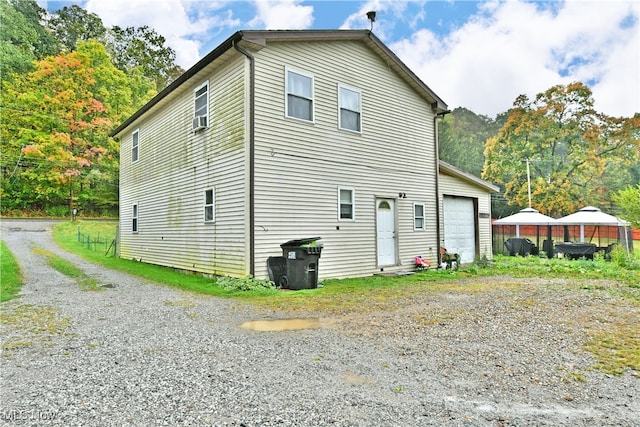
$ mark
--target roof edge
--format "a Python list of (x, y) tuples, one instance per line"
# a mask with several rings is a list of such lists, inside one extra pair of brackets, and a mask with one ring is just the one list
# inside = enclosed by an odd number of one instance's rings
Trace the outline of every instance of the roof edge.
[(233, 47), (233, 45), (241, 40), (243, 35), (242, 31), (237, 31), (181, 75), (175, 80), (161, 91), (108, 135), (112, 137), (116, 136), (136, 120), (176, 89), (195, 75), (209, 64), (220, 56), (225, 52)]
[(439, 167), (440, 171), (448, 173), (455, 176), (463, 179), (475, 185), (486, 189), (493, 192), (499, 192), (499, 187), (471, 174), (460, 169), (444, 161), (439, 160)]
[(448, 111), (447, 104), (438, 96), (376, 36), (369, 30), (240, 30), (233, 34), (176, 79), (109, 134), (111, 137), (115, 137), (171, 93), (236, 44), (242, 41), (258, 46), (265, 46), (268, 40), (277, 41), (337, 40), (369, 40), (407, 76), (430, 98), (435, 101), (430, 105), (436, 114)]
[(428, 86), (388, 47), (371, 31), (366, 30), (369, 38), (378, 47), (393, 61), (399, 66), (401, 70), (414, 80), (426, 93), (436, 101), (432, 103), (432, 107), (436, 114), (449, 112), (447, 104)]

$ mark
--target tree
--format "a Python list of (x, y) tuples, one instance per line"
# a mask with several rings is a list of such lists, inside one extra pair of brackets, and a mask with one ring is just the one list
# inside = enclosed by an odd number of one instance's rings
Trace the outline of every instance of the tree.
[(500, 128), (499, 124), (500, 116), (495, 120), (482, 115), (477, 115), (473, 112), (463, 107), (457, 107), (438, 124), (439, 154), (441, 159), (473, 175), (480, 176), (484, 163), (484, 146), (488, 138), (495, 136)]
[(591, 89), (579, 82), (567, 85), (557, 85), (540, 94), (531, 102), (524, 94), (518, 97), (508, 115), (507, 120), (497, 136), (488, 140), (485, 147), (485, 163), (483, 177), (495, 183), (505, 185), (505, 196), (510, 204), (523, 206), (528, 204), (526, 161), (531, 165), (531, 187), (533, 206), (542, 212), (554, 216), (561, 216), (588, 204), (599, 205), (612, 190), (601, 187), (609, 166), (617, 163), (629, 167), (638, 163), (640, 154), (640, 114), (630, 118), (614, 118), (594, 111)]
[(38, 6), (35, 0), (0, 0), (0, 75), (3, 81), (9, 79), (13, 73), (24, 73), (34, 70), (34, 61), (57, 53), (57, 44), (55, 39), (42, 24), (46, 11)]
[(76, 5), (66, 6), (52, 14), (48, 24), (49, 27), (64, 50), (68, 52), (75, 50), (77, 45), (78, 41), (88, 41), (92, 39), (102, 42), (104, 42), (107, 31), (102, 21), (96, 14), (87, 12), (86, 10)]
[(103, 46), (97, 42), (79, 42), (77, 51), (39, 61), (33, 72), (15, 77), (13, 81), (7, 83), (1, 95), (2, 105), (0, 127), (2, 142), (2, 181), (3, 211), (14, 209), (47, 211), (58, 214), (76, 200), (85, 202), (82, 207), (88, 210), (114, 210), (117, 205), (118, 145), (108, 135), (115, 124), (131, 114), (155, 93), (147, 82), (146, 96), (140, 96), (143, 88), (131, 88), (146, 81), (133, 80), (113, 66)]
[(640, 227), (640, 183), (634, 187), (630, 185), (624, 189), (620, 190), (615, 194), (613, 196), (614, 201), (619, 205), (622, 210), (622, 214), (623, 218), (632, 223), (633, 227)]
[(142, 74), (154, 82), (158, 91), (163, 89), (184, 71), (175, 63), (175, 51), (166, 45), (166, 39), (147, 26), (121, 28), (115, 25), (109, 32), (107, 47), (114, 63), (117, 68), (126, 72), (138, 68), (142, 70)]

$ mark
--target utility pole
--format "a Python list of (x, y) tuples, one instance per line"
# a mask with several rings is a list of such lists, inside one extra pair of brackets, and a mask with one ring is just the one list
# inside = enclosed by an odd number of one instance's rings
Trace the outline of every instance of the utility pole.
[(530, 172), (530, 165), (528, 157), (526, 160), (527, 170), (527, 174), (528, 194), (528, 207), (531, 208), (532, 206), (531, 195), (531, 191)]

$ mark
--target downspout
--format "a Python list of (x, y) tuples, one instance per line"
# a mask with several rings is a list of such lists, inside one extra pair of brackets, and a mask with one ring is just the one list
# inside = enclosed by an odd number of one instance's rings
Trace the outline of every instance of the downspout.
[(249, 102), (249, 208), (249, 257), (250, 275), (255, 277), (255, 219), (254, 210), (255, 202), (254, 193), (255, 171), (255, 58), (245, 50), (238, 46), (234, 39), (233, 44), (235, 49), (249, 59), (250, 65)]
[(441, 257), (440, 253), (441, 247), (441, 238), (440, 215), (440, 198), (439, 175), (439, 144), (437, 120), (443, 117), (451, 111), (443, 111), (445, 112), (436, 113), (433, 118), (434, 138), (435, 175), (436, 191), (436, 224), (437, 246), (437, 261), (438, 269), (441, 264)]

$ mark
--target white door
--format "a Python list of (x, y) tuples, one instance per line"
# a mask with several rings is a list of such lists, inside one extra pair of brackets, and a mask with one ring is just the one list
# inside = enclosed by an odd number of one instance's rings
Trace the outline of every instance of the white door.
[(376, 199), (377, 234), (377, 242), (378, 266), (388, 266), (396, 264), (395, 213), (395, 203), (393, 199)]
[(476, 229), (473, 199), (469, 198), (453, 197), (445, 197), (443, 198), (444, 206), (444, 246), (449, 253), (458, 253), (461, 257), (461, 262), (469, 263), (474, 261), (476, 253)]

